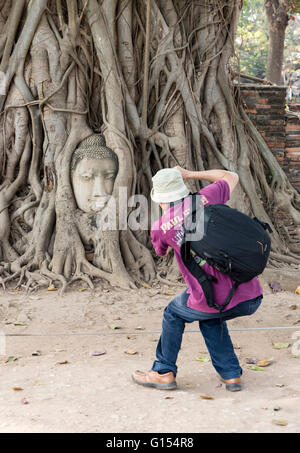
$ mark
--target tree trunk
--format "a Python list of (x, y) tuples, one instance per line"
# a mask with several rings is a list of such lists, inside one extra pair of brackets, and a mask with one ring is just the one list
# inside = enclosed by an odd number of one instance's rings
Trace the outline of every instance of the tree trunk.
[(289, 20), (287, 13), (291, 7), (291, 0), (265, 0), (265, 6), (269, 29), (269, 45), (267, 65), (266, 75), (266, 79), (277, 85), (282, 85), (283, 83), (282, 69), (283, 65), (284, 53), (285, 31)]
[[(244, 112), (240, 100), (238, 87), (231, 84), (230, 60), (240, 8), (240, 0), (185, 2), (177, 0), (37, 0), (14, 2), (1, 2), (0, 67), (0, 170), (0, 281), (4, 287), (13, 280), (18, 287), (25, 283), (29, 290), (54, 282), (60, 284), (63, 292), (74, 280), (82, 279), (92, 288), (96, 278), (127, 288), (153, 281), (158, 269), (152, 254), (149, 232), (152, 220), (149, 199), (153, 175), (161, 168), (180, 165), (189, 169), (223, 168), (236, 171), (240, 176), (240, 184), (231, 201), (232, 205), (271, 224), (274, 230), (272, 246), (275, 260), (289, 254), (288, 262), (298, 259), (299, 247), (287, 229), (300, 224), (299, 195), (291, 186), (276, 160)], [(193, 184), (191, 190), (201, 187)]]

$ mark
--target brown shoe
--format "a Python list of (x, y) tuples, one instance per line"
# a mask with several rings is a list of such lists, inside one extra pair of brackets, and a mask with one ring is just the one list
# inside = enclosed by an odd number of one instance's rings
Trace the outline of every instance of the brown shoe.
[(240, 378), (224, 379), (223, 378), (219, 376), (221, 381), (226, 384), (226, 389), (233, 392), (242, 390), (242, 385), (241, 380)]
[(164, 374), (159, 374), (158, 372), (151, 370), (147, 372), (143, 372), (138, 370), (132, 374), (132, 378), (135, 383), (148, 387), (152, 387), (163, 390), (171, 390), (176, 388), (177, 384), (173, 372), (169, 372)]

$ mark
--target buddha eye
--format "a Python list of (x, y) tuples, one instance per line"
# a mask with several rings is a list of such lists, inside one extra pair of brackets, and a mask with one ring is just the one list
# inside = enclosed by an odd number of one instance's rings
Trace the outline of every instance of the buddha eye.
[(86, 174), (82, 175), (81, 174), (81, 178), (85, 181), (88, 181), (92, 179), (92, 175)]
[(113, 179), (115, 178), (115, 173), (108, 173), (105, 175), (105, 179), (110, 179), (108, 180)]

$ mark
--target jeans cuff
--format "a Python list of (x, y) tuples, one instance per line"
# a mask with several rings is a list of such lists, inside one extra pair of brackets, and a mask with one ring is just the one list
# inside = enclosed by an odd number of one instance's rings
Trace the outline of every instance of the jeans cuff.
[(238, 372), (237, 370), (235, 371), (222, 373), (222, 375), (220, 372), (220, 376), (224, 379), (231, 379), (238, 378), (242, 376), (242, 370), (241, 368)]
[(177, 370), (177, 366), (173, 367), (169, 365), (167, 365), (158, 361), (156, 361), (153, 363), (152, 370), (161, 373), (167, 373), (171, 371), (175, 376), (176, 378)]

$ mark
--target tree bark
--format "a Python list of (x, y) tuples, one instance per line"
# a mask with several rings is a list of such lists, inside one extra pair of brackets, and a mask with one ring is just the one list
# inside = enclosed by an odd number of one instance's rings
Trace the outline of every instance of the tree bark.
[[(159, 169), (179, 165), (192, 169), (224, 168), (239, 172), (240, 184), (234, 193), (231, 205), (270, 223), (274, 230), (272, 246), (276, 256), (289, 255), (289, 263), (299, 254), (299, 245), (289, 233), (291, 227), (300, 225), (300, 197), (290, 184), (281, 168), (245, 113), (231, 81), (230, 60), (234, 50), (233, 43), (241, 5), (239, 0), (184, 2), (177, 0), (77, 0), (39, 0), (29, 2), (15, 2), (2, 2), (0, 8), (0, 91), (0, 244), (0, 282), (4, 288), (14, 282), (18, 288), (24, 284), (29, 291), (56, 282), (63, 292), (73, 282), (80, 279), (91, 288), (97, 280), (128, 288), (162, 278), (152, 252), (149, 231), (151, 226), (150, 203), (143, 211), (127, 201), (134, 195), (149, 197), (153, 176)], [(115, 203), (117, 224), (107, 232), (101, 224), (105, 214), (80, 209), (73, 191), (71, 176), (71, 165), (73, 153), (81, 142), (94, 134), (101, 134), (118, 158), (118, 172), (113, 185), (112, 199)], [(133, 228), (129, 220), (139, 216), (139, 211), (146, 220), (146, 227)], [(167, 268), (174, 277), (174, 264), (169, 256)], [(189, 187), (194, 192), (205, 184), (201, 182)]]
[(265, 0), (265, 6), (268, 23), (269, 35), (269, 45), (266, 75), (267, 80), (277, 85), (282, 85), (283, 83), (282, 70), (284, 58), (284, 50), (285, 34), (289, 19), (288, 14), (287, 14), (293, 3), (289, 0)]

